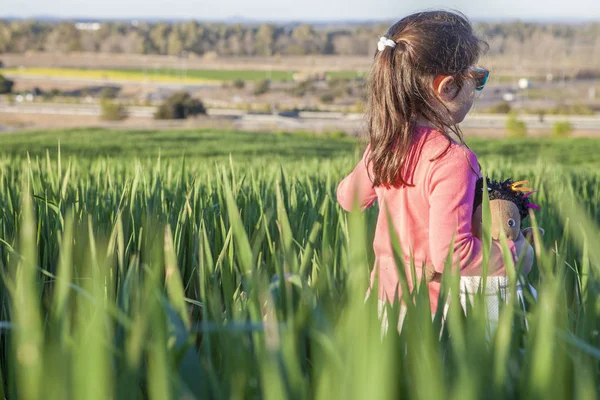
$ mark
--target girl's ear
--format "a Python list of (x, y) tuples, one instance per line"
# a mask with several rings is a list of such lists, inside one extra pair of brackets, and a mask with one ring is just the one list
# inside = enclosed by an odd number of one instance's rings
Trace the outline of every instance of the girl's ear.
[(434, 90), (436, 95), (444, 102), (448, 102), (454, 99), (456, 95), (455, 91), (456, 91), (455, 81), (454, 77), (450, 76), (440, 76), (434, 80)]

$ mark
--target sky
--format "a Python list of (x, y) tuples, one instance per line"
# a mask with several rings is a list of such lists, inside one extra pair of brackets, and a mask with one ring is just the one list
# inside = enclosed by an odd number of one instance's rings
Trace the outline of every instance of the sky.
[(34, 17), (45, 16), (75, 18), (168, 18), (204, 20), (227, 20), (232, 18), (265, 21), (393, 20), (415, 11), (434, 8), (455, 9), (464, 12), (470, 19), (483, 20), (521, 19), (526, 20), (600, 20), (600, 0), (402, 0), (398, 1), (384, 0), (192, 0), (7, 0), (1, 0), (3, 4), (0, 11), (0, 17)]

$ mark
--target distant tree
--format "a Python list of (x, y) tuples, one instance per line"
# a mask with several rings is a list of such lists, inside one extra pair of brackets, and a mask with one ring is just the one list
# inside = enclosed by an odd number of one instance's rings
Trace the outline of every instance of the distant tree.
[(130, 54), (136, 54), (143, 53), (143, 46), (144, 38), (139, 32), (135, 31), (131, 31), (125, 35), (122, 39), (121, 48), (123, 53)]
[(13, 85), (14, 87), (14, 83), (13, 81), (6, 78), (2, 75), (0, 75), (0, 94), (8, 94), (12, 93)]
[(178, 29), (174, 28), (171, 31), (168, 37), (168, 54), (177, 56), (181, 54), (184, 48), (184, 43)]
[(200, 26), (197, 21), (187, 21), (180, 26), (180, 31), (184, 49), (188, 51), (195, 51), (196, 44), (199, 39), (201, 40), (201, 33)]
[(191, 116), (206, 114), (206, 110), (202, 102), (198, 99), (194, 98), (187, 92), (180, 92), (172, 95), (161, 105), (159, 107), (154, 115), (155, 119), (185, 119)]
[(506, 102), (505, 100), (494, 105), (488, 109), (487, 108), (486, 112), (498, 114), (508, 114), (511, 112), (511, 108), (510, 103)]
[(240, 56), (244, 54), (244, 48), (243, 37), (238, 34), (232, 34), (227, 40), (227, 45), (228, 53), (231, 55), (236, 56)]
[(274, 25), (270, 24), (264, 24), (260, 26), (256, 35), (256, 42), (257, 54), (265, 56), (269, 56), (273, 54), (273, 49), (274, 49), (276, 29)]
[(241, 79), (237, 79), (233, 81), (233, 87), (237, 89), (243, 89), (245, 86), (245, 81)]
[(244, 50), (244, 54), (250, 56), (255, 55), (256, 51), (256, 40), (255, 33), (252, 29), (248, 29), (250, 30), (247, 30), (244, 36), (243, 42)]
[(292, 32), (292, 38), (294, 42), (301, 50), (303, 54), (311, 54), (320, 53), (324, 46), (322, 38), (316, 33), (311, 25), (306, 24), (302, 24), (295, 28)]
[(351, 84), (349, 79), (339, 78), (328, 79), (327, 83), (328, 87), (333, 95), (337, 97), (343, 97), (352, 94)]
[(117, 96), (119, 89), (118, 89), (114, 87), (106, 87), (104, 88), (103, 88), (100, 94), (100, 98), (104, 100), (107, 99), (115, 99)]
[(80, 32), (72, 23), (61, 23), (49, 33), (45, 41), (44, 48), (49, 51), (60, 51), (64, 52), (75, 51), (81, 51), (82, 47), (80, 41)]
[(7, 24), (2, 21), (0, 21), (0, 53), (3, 53), (9, 51), (11, 42), (11, 37), (12, 33), (10, 27), (6, 25)]
[(190, 44), (185, 48), (190, 51), (200, 55), (212, 50), (211, 36), (211, 32), (207, 27), (203, 25), (199, 25), (196, 31), (194, 36), (187, 39)]
[(264, 80), (256, 82), (254, 90), (254, 95), (259, 96), (264, 94), (268, 92), (270, 88), (270, 82), (267, 80)]
[(312, 80), (308, 79), (298, 83), (297, 86), (291, 89), (290, 92), (293, 96), (298, 97), (303, 97), (314, 90), (314, 88)]
[(100, 49), (100, 41), (97, 35), (93, 32), (81, 32), (80, 37), (81, 50), (84, 52), (98, 52)]
[(107, 38), (103, 40), (100, 46), (100, 51), (104, 53), (124, 53), (124, 47), (123, 49), (124, 42), (124, 38), (118, 33), (112, 33)]
[(331, 92), (327, 92), (320, 96), (320, 101), (325, 104), (330, 104), (334, 102), (335, 98), (335, 97)]
[(166, 55), (168, 47), (168, 37), (170, 32), (170, 28), (168, 24), (164, 23), (153, 24), (149, 35), (154, 47), (160, 55), (161, 54)]
[(276, 40), (273, 49), (274, 54), (293, 55), (303, 55), (307, 54), (305, 48), (300, 43), (296, 43), (289, 35), (279, 35)]
[(354, 45), (352, 35), (348, 33), (348, 34), (335, 35), (332, 40), (333, 50), (335, 54), (342, 55), (350, 55), (354, 54)]
[[(374, 53), (377, 36), (387, 29), (383, 24), (360, 24), (343, 27), (320, 27), (304, 24), (293, 27), (272, 24), (254, 25), (203, 23), (192, 21), (171, 24), (166, 22), (132, 24), (125, 22), (103, 22), (99, 31), (84, 31), (77, 29), (72, 22), (42, 22), (31, 20), (15, 20), (11, 21), (0, 21), (0, 52), (57, 51), (113, 52), (178, 55), (183, 51), (199, 54), (215, 53), (221, 55), (252, 55), (269, 56), (277, 54), (317, 54), (368, 55)], [(500, 62), (506, 65), (522, 64), (541, 69), (544, 63), (548, 74), (570, 69), (575, 71), (573, 66), (582, 65), (592, 69), (600, 60), (600, 22), (576, 24), (511, 22), (507, 23), (495, 23), (488, 22), (475, 24), (476, 31), (487, 39), (491, 50), (485, 55), (496, 63)]]

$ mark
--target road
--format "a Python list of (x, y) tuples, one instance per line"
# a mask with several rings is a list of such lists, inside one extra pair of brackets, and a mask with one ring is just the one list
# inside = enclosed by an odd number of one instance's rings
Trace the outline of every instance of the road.
[[(274, 114), (254, 114), (241, 110), (217, 109), (208, 109), (208, 116), (231, 119), (241, 128), (249, 126), (270, 125), (283, 130), (341, 130), (352, 132), (359, 129), (364, 120), (362, 114), (352, 114), (317, 112), (301, 112), (293, 116), (285, 116)], [(45, 103), (25, 103), (14, 104), (0, 103), (0, 113), (63, 115), (98, 117), (100, 113), (100, 106), (96, 104), (67, 104)], [(600, 115), (588, 116), (571, 115), (567, 116), (547, 115), (541, 120), (537, 115), (523, 115), (518, 118), (525, 123), (528, 129), (552, 129), (554, 123), (561, 121), (569, 121), (575, 130), (594, 131), (600, 131)], [(471, 114), (461, 124), (462, 128), (485, 129), (504, 129), (506, 122), (507, 116), (494, 114)], [(129, 116), (139, 118), (152, 118), (156, 107), (128, 107)]]

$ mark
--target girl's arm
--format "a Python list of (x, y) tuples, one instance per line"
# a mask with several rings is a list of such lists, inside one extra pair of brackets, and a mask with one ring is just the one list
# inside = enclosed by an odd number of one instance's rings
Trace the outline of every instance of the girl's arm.
[[(449, 253), (451, 243), (454, 238), (454, 254), (453, 265), (461, 269), (461, 275), (481, 275), (483, 258), (482, 241), (473, 235), (472, 228), (473, 205), (476, 182), (478, 178), (478, 164), (476, 156), (470, 151), (460, 147), (454, 147), (442, 158), (433, 162), (432, 168), (429, 176), (429, 235), (431, 258), (436, 272), (442, 273)], [(504, 264), (500, 242), (492, 241), (490, 256), (489, 271), (490, 275), (504, 271)], [(514, 241), (508, 241), (514, 260), (518, 256)], [(518, 246), (519, 253), (522, 246)]]
[(367, 157), (369, 150), (368, 146), (361, 160), (352, 172), (345, 178), (341, 181), (337, 188), (337, 200), (343, 209), (347, 211), (352, 211), (355, 200), (362, 211), (373, 204), (377, 197), (376, 193), (368, 174), (367, 165)]

